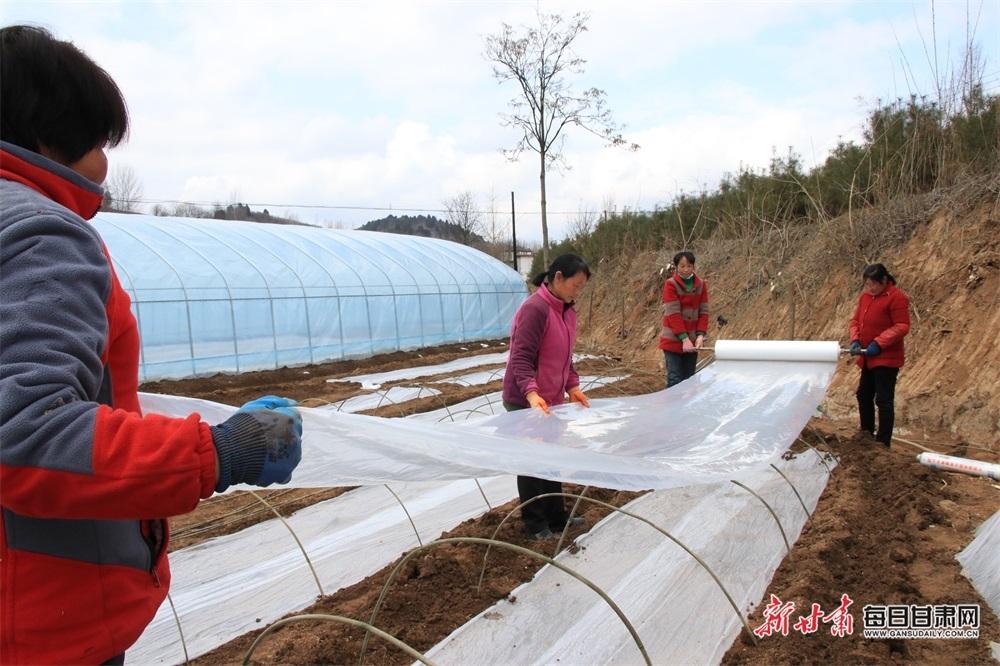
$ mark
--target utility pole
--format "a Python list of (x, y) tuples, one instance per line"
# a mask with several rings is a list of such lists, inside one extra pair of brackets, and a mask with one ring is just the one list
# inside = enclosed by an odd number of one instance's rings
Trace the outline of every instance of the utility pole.
[(512, 190), (511, 195), (511, 207), (512, 229), (512, 245), (513, 243), (512, 251), (512, 264), (515, 271), (520, 273), (518, 263), (518, 251), (516, 239), (515, 208), (514, 197), (514, 193)]

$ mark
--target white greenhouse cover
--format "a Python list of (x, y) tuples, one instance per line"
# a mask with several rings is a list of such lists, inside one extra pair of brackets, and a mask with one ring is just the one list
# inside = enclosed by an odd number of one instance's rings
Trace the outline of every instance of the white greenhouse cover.
[[(172, 602), (180, 618), (189, 657), (194, 658), (249, 631), (256, 630), (314, 602), (318, 593), (316, 583), (295, 540), (289, 533), (290, 527), (303, 545), (327, 595), (357, 583), (419, 544), (412, 525), (396, 497), (404, 503), (424, 543), (487, 510), (480, 488), (494, 507), (516, 497), (516, 480), (510, 477), (496, 477), (477, 484), (471, 480), (432, 484), (393, 484), (392, 493), (381, 485), (358, 488), (333, 499), (300, 510), (286, 519), (288, 527), (277, 519), (266, 521), (235, 533), (214, 538), (170, 554)], [(182, 664), (186, 657), (169, 603), (162, 604), (150, 625), (126, 654), (128, 664)]]
[[(510, 412), (470, 424), (442, 424), (382, 418), (303, 408), (303, 457), (289, 485), (296, 487), (363, 485), (393, 481), (438, 481), (517, 474), (607, 488), (628, 489), (664, 488), (729, 479), (773, 461), (792, 443), (821, 402), (835, 367), (839, 349), (837, 343), (783, 343), (796, 361), (779, 360), (763, 347), (765, 361), (729, 360), (730, 355), (746, 357), (746, 350), (760, 344), (749, 340), (717, 343), (717, 361), (680, 385), (650, 395), (593, 401), (589, 410), (575, 404), (556, 407), (549, 416), (533, 410)], [(180, 417), (197, 411), (208, 422), (224, 421), (236, 408), (188, 398), (142, 394), (144, 410)]]
[[(718, 664), (744, 626), (713, 577), (688, 553), (647, 524), (620, 513), (611, 513), (588, 533), (575, 540), (578, 547), (562, 551), (556, 560), (594, 582), (619, 605), (640, 636), (653, 664)], [(794, 544), (808, 517), (802, 503), (812, 512), (827, 482), (829, 470), (809, 451), (789, 461), (781, 460), (776, 464), (788, 480), (769, 467), (759, 468), (743, 480), (774, 510), (782, 529), (762, 502), (745, 490), (729, 482), (661, 490), (646, 494), (623, 507), (669, 532), (699, 556), (714, 571), (741, 611), (756, 607), (787, 551), (782, 532)], [(425, 654), (439, 664), (520, 664), (604, 664), (643, 665), (642, 655), (620, 619), (595, 592), (553, 566), (544, 566), (536, 576), (456, 630)]]
[(107, 245), (121, 284), (131, 298), (142, 341), (140, 378), (144, 381), (292, 366), (460, 341), (506, 337), (514, 313), (527, 294), (521, 275), (502, 263), (470, 247), (442, 240), (367, 231), (322, 229), (306, 226), (100, 213), (92, 220)]
[(968, 578), (996, 615), (1000, 616), (1000, 511), (997, 511), (976, 530), (976, 538), (955, 557), (963, 565), (963, 573)]

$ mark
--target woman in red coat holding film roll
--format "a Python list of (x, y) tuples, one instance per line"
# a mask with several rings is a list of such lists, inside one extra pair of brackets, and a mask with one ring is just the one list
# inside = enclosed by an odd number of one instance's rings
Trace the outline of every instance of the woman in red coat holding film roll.
[[(899, 370), (904, 364), (904, 337), (910, 330), (909, 300), (906, 294), (896, 286), (896, 281), (882, 263), (866, 266), (862, 275), (864, 283), (857, 307), (850, 322), (851, 354), (857, 356), (861, 374), (857, 391), (860, 425), (861, 430), (869, 433), (886, 446), (890, 445), (894, 421), (894, 390)], [(878, 413), (878, 429), (876, 433), (875, 418), (876, 406)]]

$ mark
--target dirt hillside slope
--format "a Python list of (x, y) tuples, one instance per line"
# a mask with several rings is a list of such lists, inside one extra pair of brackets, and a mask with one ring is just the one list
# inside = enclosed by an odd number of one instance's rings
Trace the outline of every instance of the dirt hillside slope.
[[(847, 326), (860, 289), (860, 271), (867, 262), (884, 262), (911, 298), (912, 330), (906, 340), (907, 360), (897, 386), (897, 422), (904, 437), (907, 429), (945, 430), (984, 446), (995, 445), (1000, 428), (1000, 175), (967, 182), (954, 188), (847, 215), (817, 225), (783, 227), (762, 225), (731, 241), (707, 240), (696, 247), (699, 273), (708, 280), (712, 304), (711, 339), (836, 339), (847, 346)], [(604, 260), (597, 268), (593, 288), (581, 304), (581, 343), (621, 350), (622, 354), (645, 365), (662, 367), (662, 357), (656, 348), (662, 269), (677, 248), (665, 248), (659, 253), (637, 253), (629, 264)], [(857, 369), (845, 358), (828, 393), (827, 412), (835, 418), (853, 414)], [(729, 322), (721, 330), (715, 319), (720, 313)]]

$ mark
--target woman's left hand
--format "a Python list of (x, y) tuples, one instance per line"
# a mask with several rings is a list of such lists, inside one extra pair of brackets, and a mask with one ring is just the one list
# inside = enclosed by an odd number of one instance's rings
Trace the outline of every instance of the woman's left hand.
[(582, 390), (577, 386), (568, 391), (570, 402), (579, 402), (584, 408), (589, 408), (590, 404), (589, 400)]

